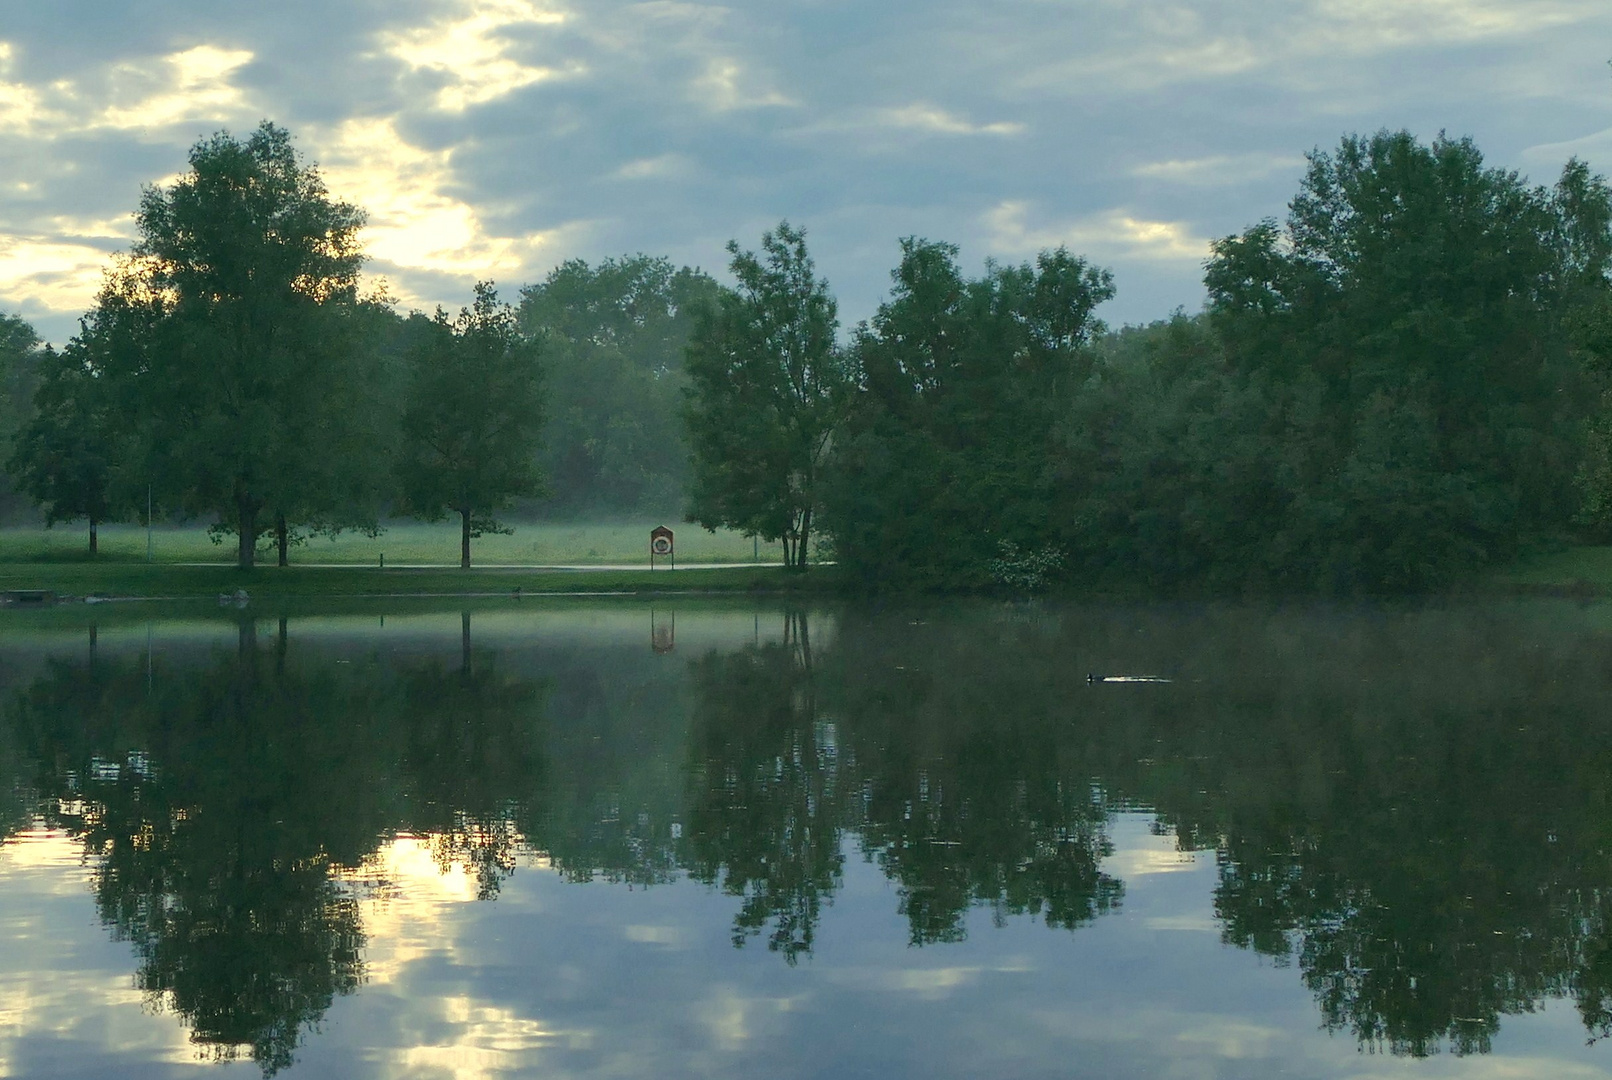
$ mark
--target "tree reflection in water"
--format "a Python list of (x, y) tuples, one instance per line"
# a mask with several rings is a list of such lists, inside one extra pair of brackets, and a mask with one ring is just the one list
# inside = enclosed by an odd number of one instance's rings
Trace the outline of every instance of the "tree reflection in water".
[[(363, 980), (360, 911), (341, 871), (373, 863), (381, 843), (403, 832), (427, 837), (441, 867), (462, 866), (491, 899), (525, 852), (542, 851), (568, 879), (654, 884), (686, 874), (735, 896), (734, 944), (760, 938), (792, 964), (811, 952), (852, 853), (873, 862), (894, 883), (913, 946), (959, 941), (975, 908), (1072, 930), (1120, 907), (1125, 884), (1104, 870), (1114, 812), (1146, 807), (1183, 848), (1215, 853), (1214, 911), (1227, 942), (1294, 966), (1329, 1027), (1399, 1054), (1486, 1052), (1503, 1018), (1560, 996), (1576, 1001), (1592, 1039), (1612, 1034), (1612, 724), (1605, 633), (1557, 624), (1561, 610), (1376, 612), (1106, 611), (958, 606), (927, 619), (906, 613), (840, 615), (829, 625), (787, 612), (781, 636), (696, 657), (574, 653), (560, 659), (470, 645), (468, 615), (456, 651), (401, 659), (287, 647), (285, 629), (267, 644), (243, 621), (237, 648), (147, 675), (144, 658), (58, 661), (7, 700), (0, 740), (3, 821), (15, 829), (38, 801), (95, 854), (94, 888), (102, 918), (139, 953), (141, 987), (184, 1017), (197, 1044), (222, 1057), (248, 1054), (269, 1073), (288, 1064), (303, 1032)], [(1086, 685), (1091, 670), (1171, 674), (1171, 684)]]
[(733, 934), (736, 945), (770, 925), (768, 946), (791, 962), (811, 950), (822, 906), (838, 887), (843, 873), (842, 830), (848, 826), (833, 723), (818, 720), (809, 622), (805, 612), (789, 612), (784, 640), (727, 654), (712, 653), (695, 664), (697, 765), (690, 804), (690, 837), (683, 854), (692, 876), (743, 898)]
[(514, 864), (513, 788), (540, 773), (531, 732), (541, 700), (536, 683), (501, 676), (495, 663), (446, 674), (431, 660), (379, 677), (373, 666), (287, 656), (284, 630), (270, 649), (260, 646), (251, 620), (240, 622), (239, 647), (195, 668), (162, 672), (148, 684), (144, 663), (52, 663), (47, 674), (8, 703), (6, 726), (45, 768), (35, 779), (52, 825), (75, 831), (96, 859), (93, 881), (98, 909), (117, 938), (132, 943), (141, 961), (137, 982), (152, 1001), (183, 1016), (194, 1043), (219, 1060), (248, 1055), (269, 1075), (289, 1065), (303, 1032), (316, 1026), (336, 996), (352, 992), (362, 981), (363, 934), (356, 897), (332, 877), (373, 857), (383, 836), (407, 830), (427, 834), (442, 867), (461, 862), (476, 876), (482, 896), (492, 896)]

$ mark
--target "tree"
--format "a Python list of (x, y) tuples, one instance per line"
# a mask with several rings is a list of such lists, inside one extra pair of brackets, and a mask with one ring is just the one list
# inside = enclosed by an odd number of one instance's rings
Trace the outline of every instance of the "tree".
[(688, 348), (686, 365), (690, 380), (685, 417), (692, 454), (693, 475), (687, 518), (707, 528), (728, 527), (768, 540), (783, 540), (786, 567), (804, 570), (813, 521), (820, 502), (819, 478), (854, 381), (845, 356), (836, 345), (836, 304), (808, 255), (804, 233), (785, 222), (762, 236), (763, 259), (728, 243), (737, 289), (723, 293), (719, 304), (700, 319)]
[(520, 334), (514, 310), (498, 301), (492, 282), (477, 283), (474, 304), (451, 321), (442, 309), (422, 330), (409, 356), (411, 372), (407, 402), (402, 422), (403, 442), (397, 472), (404, 508), (425, 520), (442, 520), (450, 511), (460, 515), (462, 528), (461, 567), (471, 567), (471, 540), (488, 532), (508, 532), (494, 517), (520, 497), (535, 497), (546, 489), (534, 462), (544, 415), (543, 383), (536, 344)]
[(45, 509), (47, 527), (61, 521), (88, 520), (90, 555), (98, 552), (98, 525), (114, 518), (112, 476), (118, 457), (117, 418), (108, 397), (105, 379), (91, 358), (94, 331), (87, 321), (85, 331), (60, 354), (47, 348), (39, 364), (41, 379), (34, 400), (34, 416), (19, 434), (8, 467), (28, 494)]
[(680, 414), (686, 380), (682, 362), (699, 310), (715, 302), (721, 287), (699, 269), (675, 269), (668, 259), (637, 255), (590, 264), (572, 259), (553, 270), (541, 284), (522, 288), (519, 310), (522, 330), (541, 344), (548, 395), (549, 429), (538, 463), (554, 487), (550, 510), (559, 513), (658, 513), (682, 504), (688, 481), (688, 454)]
[[(0, 314), (0, 447), (10, 447), (30, 419), (38, 378), (37, 369), (42, 357), (41, 341), (32, 326), (20, 316)], [(9, 511), (16, 500), (11, 477), (0, 478), (0, 510)]]
[(373, 536), (382, 531), (379, 521), (382, 505), (391, 494), (390, 463), (395, 459), (402, 400), (397, 388), (403, 381), (401, 350), (403, 320), (392, 310), (390, 299), (383, 293), (326, 311), (324, 344), (342, 358), (343, 376), (326, 387), (316, 426), (304, 430), (298, 449), (299, 469), (276, 476), (266, 507), (280, 566), (288, 565), (288, 548), (320, 534), (331, 538), (349, 528)]
[(1270, 221), (1216, 243), (1206, 274), (1212, 323), (1224, 344), (1229, 386), (1265, 400), (1263, 431), (1276, 461), (1261, 516), (1245, 522), (1262, 540), (1265, 569), (1276, 583), (1341, 591), (1419, 588), (1449, 580), (1515, 553), (1528, 538), (1566, 527), (1579, 501), (1572, 484), (1591, 387), (1573, 347), (1574, 313), (1605, 292), (1609, 237), (1606, 184), (1573, 162), (1555, 193), (1485, 164), (1471, 140), (1442, 137), (1425, 146), (1405, 131), (1346, 138), (1334, 153), (1314, 152), (1284, 228)]
[(1052, 527), (1061, 490), (1051, 467), (1056, 432), (1091, 370), (1090, 336), (1101, 328), (1092, 311), (1114, 293), (1110, 274), (1061, 248), (1040, 253), (1034, 265), (988, 266), (982, 278), (967, 279), (958, 266), (956, 246), (909, 237), (903, 243), (892, 295), (855, 337), (863, 383), (836, 458), (830, 490), (830, 527), (841, 564), (868, 580), (914, 579), (928, 585), (984, 585), (993, 565), (1022, 564), (1034, 573), (1009, 570), (1008, 578), (1041, 578), (1058, 560), (1062, 539)]
[(215, 514), (237, 534), (239, 567), (250, 568), (267, 513), (290, 514), (329, 501), (315, 488), (333, 482), (332, 466), (349, 460), (341, 451), (349, 392), (364, 383), (365, 372), (352, 366), (357, 350), (341, 324), (357, 301), (362, 211), (330, 197), (316, 169), (302, 163), (286, 131), (266, 121), (243, 142), (223, 131), (193, 146), (189, 171), (169, 186), (147, 188), (135, 217), (140, 241), (103, 290), (97, 306), (146, 314), (134, 321), (142, 332), (112, 352), (114, 385), (139, 440), (144, 465), (166, 507), (192, 513)]

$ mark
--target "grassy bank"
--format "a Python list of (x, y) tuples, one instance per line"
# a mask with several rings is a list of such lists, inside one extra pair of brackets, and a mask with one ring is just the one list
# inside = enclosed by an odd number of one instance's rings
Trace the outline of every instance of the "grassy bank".
[[(660, 521), (518, 524), (511, 535), (491, 535), (473, 541), (473, 561), (483, 565), (598, 565), (627, 564), (647, 566), (648, 532)], [(384, 554), (388, 566), (430, 564), (457, 566), (461, 533), (456, 522), (434, 524), (404, 523), (390, 526), (377, 538), (347, 532), (334, 539), (315, 537), (291, 550), (292, 563), (376, 567)], [(0, 529), (0, 563), (88, 562), (87, 533), (80, 525), (51, 528), (19, 527)], [(665, 522), (676, 530), (677, 558), (680, 563), (733, 563), (782, 561), (778, 544), (759, 544), (727, 529), (714, 533), (673, 520)], [(178, 527), (162, 526), (152, 530), (152, 559), (158, 563), (234, 562), (233, 544), (212, 544), (203, 525)], [(147, 552), (146, 529), (133, 525), (108, 525), (100, 530), (98, 562), (145, 562)], [(273, 562), (274, 554), (265, 545), (259, 556)]]
[(0, 563), (0, 590), (50, 590), (60, 595), (129, 598), (215, 599), (244, 588), (255, 601), (295, 598), (454, 596), (498, 596), (579, 593), (747, 593), (816, 592), (832, 587), (831, 570), (813, 571), (803, 578), (776, 567), (728, 567), (672, 571), (616, 570), (551, 571), (519, 569), (429, 569), (425, 570), (303, 566), (261, 567), (245, 573), (226, 567), (104, 562), (86, 563), (9, 563)]
[(1528, 557), (1494, 575), (1490, 581), (1498, 587), (1512, 591), (1594, 595), (1612, 595), (1612, 546), (1576, 546), (1562, 551)]

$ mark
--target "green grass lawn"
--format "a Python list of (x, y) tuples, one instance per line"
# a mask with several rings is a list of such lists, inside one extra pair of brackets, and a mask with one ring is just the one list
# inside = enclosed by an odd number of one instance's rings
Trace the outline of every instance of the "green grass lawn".
[(253, 602), (264, 600), (356, 597), (503, 596), (573, 593), (583, 594), (700, 592), (704, 593), (791, 592), (817, 591), (832, 586), (832, 567), (802, 577), (778, 567), (728, 567), (649, 573), (643, 570), (611, 570), (549, 571), (508, 568), (417, 570), (367, 567), (261, 566), (245, 573), (232, 567), (106, 562), (0, 563), (0, 590), (50, 590), (62, 596), (99, 596), (130, 598), (216, 599), (244, 588)]
[[(394, 525), (377, 538), (345, 533), (334, 540), (316, 537), (291, 550), (291, 567), (278, 568), (273, 548), (259, 548), (260, 565), (246, 574), (233, 568), (233, 546), (212, 544), (204, 527), (163, 527), (152, 530), (153, 561), (146, 562), (146, 531), (138, 526), (114, 525), (100, 530), (100, 553), (91, 560), (83, 528), (0, 528), (0, 590), (48, 590), (71, 596), (213, 598), (245, 587), (253, 600), (326, 597), (538, 594), (542, 593), (815, 591), (827, 585), (827, 576), (813, 575), (809, 583), (775, 565), (752, 568), (736, 566), (648, 573), (648, 532), (657, 522), (518, 525), (512, 535), (487, 536), (473, 541), (473, 570), (458, 569), (460, 533), (455, 523)], [(757, 550), (750, 540), (730, 531), (713, 532), (675, 523), (679, 565), (749, 563)], [(762, 561), (782, 560), (778, 544), (760, 544)], [(526, 566), (600, 567), (577, 571), (524, 570)]]
[[(629, 523), (544, 523), (516, 525), (514, 534), (486, 536), (472, 541), (472, 563), (484, 565), (575, 565), (648, 564), (648, 533), (659, 521)], [(388, 565), (429, 564), (458, 567), (460, 532), (456, 521), (437, 524), (401, 523), (373, 539), (358, 533), (345, 533), (332, 540), (317, 536), (290, 550), (291, 563), (377, 566), (383, 554)], [(87, 533), (83, 527), (59, 526), (51, 529), (24, 527), (0, 529), (0, 563), (88, 561)], [(761, 562), (782, 561), (778, 543), (753, 545), (751, 540), (728, 530), (712, 533), (696, 526), (669, 520), (676, 533), (677, 560), (682, 564), (752, 562), (758, 550)], [(213, 545), (204, 526), (158, 527), (152, 531), (153, 560), (159, 563), (234, 562), (232, 539)], [(145, 562), (147, 546), (146, 530), (136, 525), (108, 525), (100, 529), (98, 563)], [(273, 548), (261, 547), (259, 560), (275, 561)]]
[(1612, 592), (1612, 546), (1576, 546), (1565, 550), (1526, 558), (1494, 575), (1493, 582), (1504, 587), (1601, 593)]

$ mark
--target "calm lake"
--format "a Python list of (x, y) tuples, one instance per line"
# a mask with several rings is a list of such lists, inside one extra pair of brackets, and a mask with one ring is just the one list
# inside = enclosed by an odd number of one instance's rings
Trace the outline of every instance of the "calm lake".
[(1536, 600), (1424, 607), (1059, 607), (978, 603), (804, 610), (733, 603), (523, 600), (456, 608), (362, 606), (291, 612), (123, 605), (0, 614), (0, 1076), (583, 1077), (1612, 1077), (1612, 756), (1612, 605)]

